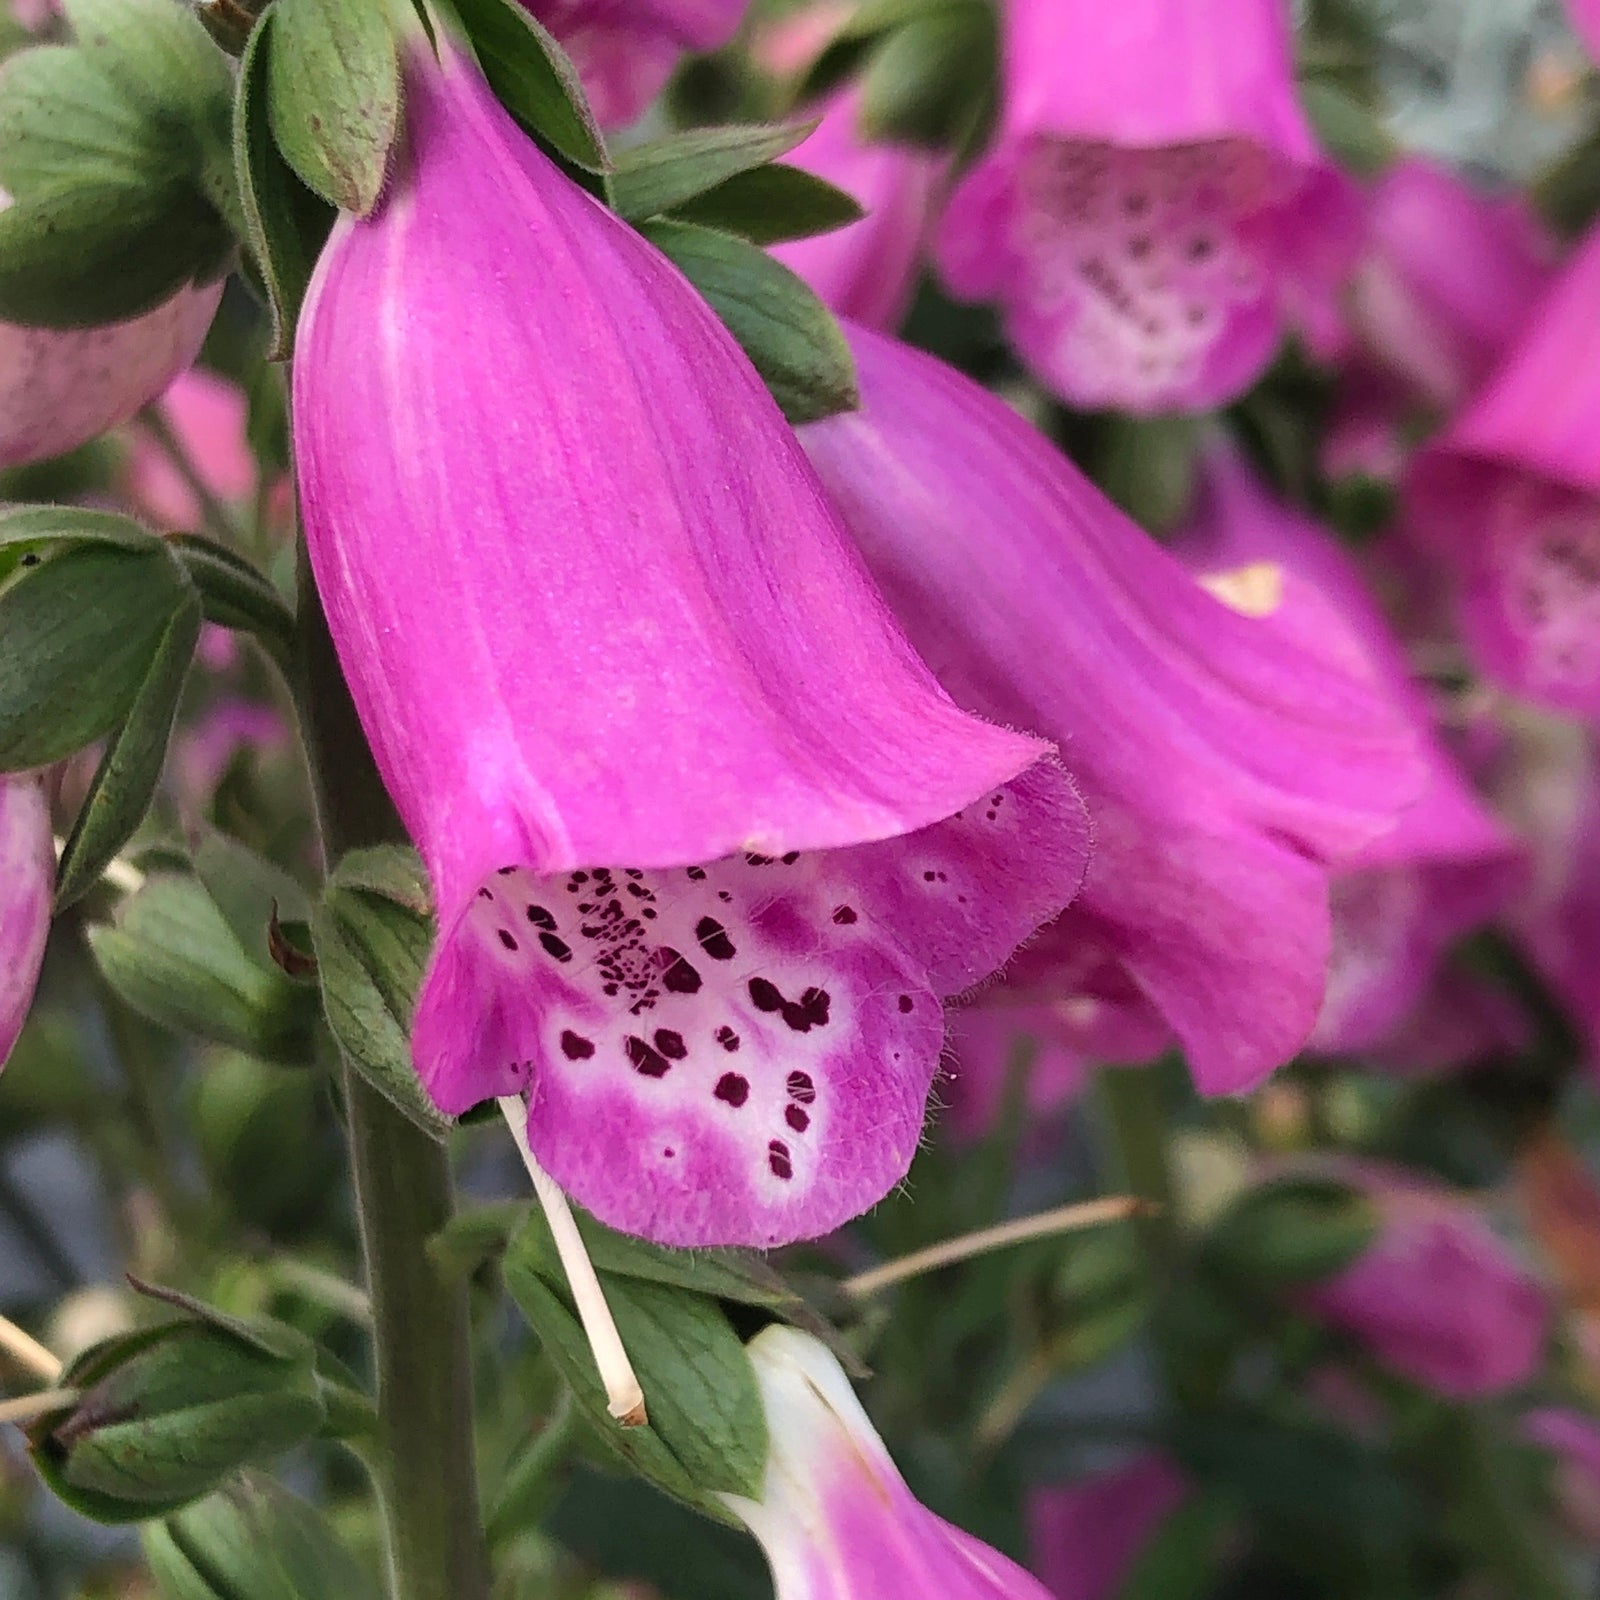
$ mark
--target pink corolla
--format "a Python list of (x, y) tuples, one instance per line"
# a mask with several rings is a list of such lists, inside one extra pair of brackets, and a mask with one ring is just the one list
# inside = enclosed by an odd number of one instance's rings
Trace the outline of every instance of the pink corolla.
[(1287, 8), (1277, 0), (1012, 0), (1004, 9), (1003, 112), (994, 144), (954, 192), (940, 231), (937, 255), (947, 283), (962, 298), (998, 302), (1013, 344), (1036, 375), (1072, 405), (1144, 412), (1209, 408), (1241, 392), (1268, 364), (1297, 309), (1325, 303), (1353, 260), (1359, 241), (1359, 208), (1349, 184), (1324, 160), (1295, 97)]
[(1189, 1497), (1192, 1486), (1166, 1453), (1151, 1451), (1118, 1468), (1063, 1485), (1036, 1490), (1029, 1499), (1028, 1514), (1033, 1561), (1055, 1600), (1116, 1600), (1153, 1538)]
[(25, 774), (0, 775), (0, 1068), (16, 1043), (30, 1006), (43, 959), (50, 921), (55, 872), (55, 862), (49, 808), (41, 783)]
[(1326, 1053), (1377, 1048), (1422, 1000), (1450, 943), (1491, 919), (1518, 887), (1522, 866), (1520, 844), (1478, 797), (1435, 731), (1432, 709), (1357, 566), (1331, 535), (1270, 495), (1237, 450), (1217, 439), (1204, 455), (1193, 516), (1176, 543), (1181, 556), (1199, 574), (1223, 574), (1257, 567), (1287, 575), (1264, 622), (1292, 638), (1323, 634), (1368, 661), (1395, 715), (1411, 725), (1423, 766), (1423, 787), (1392, 828), (1371, 841), (1345, 863), (1332, 882), (1332, 934), (1327, 990), (1310, 1047)]
[(777, 1600), (887, 1600), (891, 1597), (936, 1596), (941, 1600), (1050, 1600), (1047, 1590), (1012, 1561), (920, 1505), (905, 1484), (836, 1359), (817, 1339), (796, 1329), (773, 1324), (747, 1345), (760, 1388), (769, 1436), (768, 1461), (760, 1500), (726, 1494), (721, 1497), (761, 1543), (771, 1567)]
[[(247, 500), (256, 485), (256, 465), (246, 437), (248, 406), (240, 387), (213, 373), (194, 368), (176, 379), (159, 404), (161, 414), (209, 491), (224, 503)], [(127, 470), (125, 492), (141, 514), (158, 527), (197, 532), (202, 522), (202, 509), (194, 489), (167, 454), (152, 438), (142, 432), (135, 440)]]
[(620, 128), (635, 121), (664, 86), (685, 53), (702, 53), (720, 48), (732, 36), (749, 5), (749, 0), (520, 0), (523, 5), (556, 36), (576, 66), (598, 122), (605, 128)]
[(1380, 1228), (1372, 1244), (1349, 1266), (1301, 1296), (1306, 1308), (1351, 1336), (1392, 1372), (1449, 1398), (1466, 1399), (1504, 1392), (1528, 1380), (1540, 1364), (1551, 1319), (1548, 1299), (1533, 1275), (1469, 1203), (1400, 1170), (1365, 1164), (1345, 1170), (1379, 1208)]
[(981, 980), (1068, 901), (1082, 877), (1087, 831), (1075, 793), (1041, 741), (975, 720), (942, 693), (871, 585), (792, 434), (743, 354), (675, 267), (556, 169), (510, 120), (474, 68), (447, 46), (441, 63), (414, 46), (408, 72), (408, 149), (397, 180), (372, 219), (341, 218), (309, 288), (295, 360), (295, 424), (306, 536), (334, 638), (381, 771), (432, 876), (441, 935), (419, 997), (412, 1047), (423, 1081), (445, 1112), (524, 1093), (531, 1151), (565, 1189), (608, 1224), (673, 1244), (775, 1243), (827, 1231), (874, 1203), (907, 1171), (943, 1043), (942, 999)]
[(1444, 166), (1415, 155), (1394, 164), (1375, 185), (1369, 199), (1367, 247), (1352, 283), (1352, 318), (1367, 353), (1421, 398), (1440, 407), (1455, 407), (1479, 384), (1518, 332), (1550, 281), (1556, 258), (1555, 242), (1521, 194), (1484, 192)]
[(960, 705), (1010, 725), (1035, 729), (1061, 744), (1091, 814), (1095, 846), (1084, 890), (1072, 910), (1013, 963), (1008, 989), (1059, 998), (1064, 973), (1123, 1004), (1130, 983), (1186, 1047), (1198, 1083), (1210, 1093), (1247, 1089), (1301, 1048), (1321, 1006), (1328, 945), (1330, 871), (1390, 826), (1421, 780), (1413, 733), (1369, 668), (1320, 635), (1297, 640), (1218, 601), (1089, 484), (1054, 447), (992, 394), (929, 357), (864, 330), (848, 329), (864, 398), (861, 411), (803, 427), (801, 438), (874, 574), (912, 639)]
[(223, 284), (185, 287), (163, 304), (129, 321), (99, 327), (59, 330), (0, 323), (0, 467), (14, 466), (64, 453), (124, 421), (164, 391), (195, 360), (219, 303)]
[(1600, 232), (1598, 227), (1584, 242), (1486, 387), (1415, 462), (1405, 488), (1410, 526), (1452, 581), (1460, 625), (1480, 667), (1493, 681), (1528, 699), (1593, 720), (1600, 719), (1600, 316)]
[(1574, 26), (1595, 59), (1600, 62), (1600, 0), (1568, 0), (1568, 9)]
[(939, 152), (865, 139), (858, 127), (859, 97), (848, 91), (827, 104), (817, 129), (789, 160), (847, 192), (863, 206), (866, 216), (830, 233), (776, 247), (772, 253), (803, 278), (834, 311), (868, 326), (890, 328), (902, 319), (914, 290), (922, 248), (949, 162)]

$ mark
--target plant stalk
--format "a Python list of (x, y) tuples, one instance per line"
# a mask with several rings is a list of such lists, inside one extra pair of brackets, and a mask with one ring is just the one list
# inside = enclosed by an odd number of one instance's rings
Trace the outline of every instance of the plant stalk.
[[(489, 1572), (476, 1475), (467, 1287), (439, 1274), (424, 1247), (454, 1211), (448, 1152), (372, 1090), (346, 1061), (344, 1073), (348, 1136), (373, 1319), (381, 1471), (393, 1600), (489, 1600)], [(405, 835), (372, 760), (343, 678), (302, 547), (299, 580), (299, 706), (316, 797), (323, 850), (330, 863), (352, 847), (404, 841)]]

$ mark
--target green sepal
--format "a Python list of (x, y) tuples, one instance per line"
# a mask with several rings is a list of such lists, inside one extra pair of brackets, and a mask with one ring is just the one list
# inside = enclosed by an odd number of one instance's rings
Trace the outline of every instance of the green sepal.
[(200, 880), (179, 873), (158, 872), (118, 906), (111, 923), (92, 927), (87, 935), (93, 955), (110, 985), (134, 1010), (160, 1024), (267, 1060), (297, 1063), (310, 1059), (317, 1008), (316, 997), (267, 961), (253, 960)]
[(612, 204), (619, 214), (633, 222), (673, 211), (736, 176), (764, 166), (802, 143), (816, 127), (815, 120), (777, 125), (751, 124), (691, 131), (635, 146), (617, 156), (611, 175)]
[(873, 52), (861, 79), (861, 132), (869, 139), (926, 146), (937, 149), (966, 146), (976, 140), (992, 119), (996, 101), (999, 40), (994, 9), (982, 0), (951, 0), (889, 32)]
[(84, 537), (76, 537), (48, 514), (33, 520), (6, 518), (0, 526), (0, 689), (0, 771), (24, 770), (61, 760), (111, 731), (130, 713), (179, 612), (196, 601), (187, 575), (163, 543), (125, 523), (106, 538), (104, 519)]
[(199, 593), (206, 620), (235, 631), (246, 632), (256, 637), (275, 660), (286, 663), (293, 643), (295, 616), (276, 586), (257, 567), (227, 547), (201, 535), (184, 533), (171, 535), (166, 543), (180, 560)]
[(434, 938), (434, 927), (412, 852), (377, 849), (355, 853), (338, 867), (310, 917), (323, 1005), (328, 1025), (354, 1069), (407, 1118), (432, 1137), (441, 1139), (451, 1124), (429, 1101), (412, 1064), (409, 1036), (417, 992)]
[(860, 220), (867, 213), (851, 195), (800, 167), (776, 163), (735, 175), (718, 186), (677, 207), (672, 214), (676, 219), (733, 234), (763, 247), (827, 233)]
[(693, 283), (744, 350), (788, 419), (798, 425), (860, 406), (853, 358), (837, 323), (814, 292), (793, 272), (744, 239), (692, 224), (659, 218), (640, 223), (640, 231), (668, 256)]
[(198, 596), (191, 592), (177, 604), (123, 721), (107, 743), (58, 864), (55, 898), (57, 912), (75, 903), (94, 886), (103, 871), (133, 835), (147, 813), (158, 786), (182, 691), (200, 634), (201, 610)]
[(605, 174), (611, 165), (602, 136), (573, 65), (551, 34), (516, 0), (449, 0), (495, 93), (516, 120), (584, 173)]
[(164, 1600), (377, 1600), (379, 1590), (370, 1573), (354, 1559), (317, 1508), (261, 1474), (247, 1470), (213, 1494), (163, 1521), (149, 1523), (141, 1532), (144, 1556)]
[(194, 852), (193, 868), (242, 949), (262, 968), (276, 967), (269, 944), (273, 918), (303, 923), (310, 918), (310, 900), (304, 889), (281, 867), (223, 832), (208, 829)]
[(332, 205), (365, 217), (376, 205), (384, 183), (390, 152), (398, 132), (401, 92), (398, 51), (387, 5), (373, 0), (275, 0), (267, 73), (267, 101), (270, 126), (281, 154), (308, 188)]
[(318, 258), (337, 212), (305, 186), (280, 152), (270, 128), (268, 74), (274, 10), (270, 7), (258, 21), (242, 57), (234, 106), (233, 148), (247, 239), (259, 285), (271, 312), (273, 331), (269, 360), (287, 360), (291, 354), (300, 309)]

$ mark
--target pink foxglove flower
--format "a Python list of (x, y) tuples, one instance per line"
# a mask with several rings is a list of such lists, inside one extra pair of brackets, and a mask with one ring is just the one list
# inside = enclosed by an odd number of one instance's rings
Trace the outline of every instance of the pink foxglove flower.
[(1258, 1081), (1302, 1046), (1320, 1009), (1327, 956), (1329, 870), (1390, 826), (1421, 781), (1412, 734), (1366, 666), (1316, 636), (1297, 642), (1219, 602), (1095, 490), (1057, 450), (992, 394), (929, 357), (864, 330), (848, 330), (858, 366), (864, 409), (802, 428), (802, 440), (901, 622), (959, 704), (1013, 726), (1035, 728), (1067, 748), (1096, 832), (1088, 879), (1075, 909), (1018, 958), (1007, 983), (1059, 997), (1062, 974), (1120, 968), (1186, 1046), (1198, 1083), (1209, 1092), (1234, 1092)]
[(1016, 1564), (921, 1505), (906, 1486), (835, 1357), (813, 1336), (783, 1325), (771, 1325), (751, 1340), (748, 1348), (760, 1388), (769, 1436), (769, 1454), (761, 1499), (724, 1494), (722, 1498), (759, 1540), (771, 1566), (777, 1600), (888, 1600), (892, 1597), (937, 1596), (941, 1600), (1049, 1600), (1048, 1592)]
[(1286, 6), (1274, 0), (1013, 0), (1005, 8), (1003, 111), (995, 144), (956, 189), (939, 235), (939, 259), (947, 283), (962, 298), (998, 301), (1012, 342), (1035, 374), (1071, 405), (1142, 412), (1209, 408), (1243, 391), (1269, 362), (1296, 307), (1326, 303), (1359, 245), (1359, 209), (1352, 189), (1323, 158), (1295, 98)]
[(123, 421), (159, 395), (195, 360), (219, 302), (223, 287), (220, 283), (185, 288), (159, 307), (129, 321), (100, 327), (65, 330), (34, 328), (0, 322), (0, 468), (61, 455)]
[(1551, 1317), (1546, 1296), (1529, 1271), (1469, 1204), (1404, 1172), (1365, 1164), (1349, 1172), (1379, 1208), (1381, 1224), (1375, 1240), (1355, 1262), (1302, 1296), (1307, 1308), (1348, 1333), (1388, 1369), (1444, 1396), (1459, 1400), (1499, 1393), (1525, 1382), (1539, 1366)]
[(1480, 383), (1518, 332), (1550, 281), (1556, 256), (1555, 244), (1522, 195), (1483, 193), (1451, 170), (1419, 156), (1397, 162), (1376, 184), (1369, 201), (1367, 249), (1352, 284), (1355, 323), (1368, 354), (1433, 405), (1452, 408)]
[(1596, 60), (1600, 62), (1600, 0), (1568, 0), (1568, 7), (1573, 25)]
[(1327, 991), (1311, 1047), (1330, 1054), (1376, 1048), (1423, 998), (1449, 944), (1485, 922), (1506, 904), (1522, 875), (1519, 843), (1477, 797), (1434, 731), (1432, 713), (1403, 653), (1354, 563), (1330, 535), (1270, 496), (1238, 452), (1219, 440), (1206, 452), (1194, 516), (1179, 540), (1180, 554), (1196, 572), (1226, 572), (1266, 563), (1294, 577), (1267, 623), (1300, 636), (1323, 631), (1369, 661), (1396, 714), (1411, 723), (1424, 764), (1423, 790), (1390, 830), (1363, 847), (1332, 880), (1332, 941)]
[[(216, 374), (192, 368), (174, 382), (159, 404), (161, 414), (212, 494), (225, 503), (245, 501), (255, 489), (256, 465), (246, 437), (248, 403), (239, 387)], [(127, 469), (125, 493), (141, 515), (159, 528), (197, 532), (202, 523), (202, 510), (194, 490), (158, 444), (142, 431), (135, 439)]]
[(560, 174), (504, 112), (474, 68), (448, 48), (441, 65), (419, 49), (409, 66), (409, 165), (371, 220), (340, 219), (308, 292), (295, 362), (296, 439), (307, 541), (334, 637), (381, 771), (433, 877), (441, 936), (419, 998), (413, 1044), (420, 1075), (444, 1111), (524, 1092), (531, 1151), (565, 1189), (608, 1224), (673, 1244), (772, 1243), (826, 1232), (879, 1199), (908, 1168), (943, 1042), (942, 999), (985, 977), (1075, 892), (1087, 844), (1080, 804), (1041, 742), (979, 722), (951, 703), (893, 624), (777, 408), (721, 324), (665, 258)]
[(0, 1068), (11, 1054), (29, 1010), (42, 963), (50, 922), (55, 873), (55, 862), (49, 808), (40, 782), (24, 774), (0, 775)]
[(914, 290), (922, 246), (948, 163), (946, 157), (930, 150), (866, 140), (858, 130), (859, 96), (847, 92), (828, 103), (818, 129), (788, 159), (855, 197), (868, 213), (863, 219), (829, 233), (775, 247), (772, 253), (802, 277), (833, 310), (867, 326), (891, 328), (902, 319)]
[(1416, 461), (1406, 487), (1412, 526), (1436, 559), (1452, 575), (1461, 627), (1484, 673), (1516, 694), (1591, 719), (1600, 719), (1600, 316), (1600, 234), (1593, 230), (1482, 393)]
[(1190, 1495), (1190, 1485), (1176, 1465), (1162, 1452), (1149, 1452), (1124, 1466), (1064, 1485), (1036, 1490), (1029, 1499), (1028, 1514), (1034, 1563), (1055, 1600), (1116, 1600), (1150, 1542)]
[(1559, 1509), (1568, 1528), (1578, 1537), (1591, 1544), (1600, 1543), (1600, 1421), (1589, 1415), (1569, 1408), (1547, 1407), (1530, 1412), (1522, 1420), (1523, 1433), (1534, 1443), (1544, 1448), (1554, 1458), (1556, 1470), (1555, 1490)]
[(715, 51), (733, 35), (750, 0), (521, 0), (525, 7), (556, 36), (576, 66), (598, 122), (605, 128), (620, 128), (635, 121), (666, 83), (683, 54)]

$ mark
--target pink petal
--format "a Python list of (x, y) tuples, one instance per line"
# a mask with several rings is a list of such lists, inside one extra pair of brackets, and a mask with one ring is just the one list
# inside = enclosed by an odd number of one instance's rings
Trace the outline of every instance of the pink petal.
[(45, 951), (50, 924), (55, 874), (55, 858), (48, 804), (40, 784), (29, 776), (13, 774), (0, 777), (0, 1067), (4, 1066), (16, 1042), (31, 1005)]
[[(225, 502), (244, 501), (254, 492), (257, 468), (246, 437), (247, 402), (238, 386), (212, 373), (192, 368), (173, 383), (159, 405), (167, 423), (213, 494)], [(126, 493), (142, 514), (157, 527), (197, 532), (203, 518), (194, 492), (165, 452), (142, 432), (135, 439), (127, 470)]]

